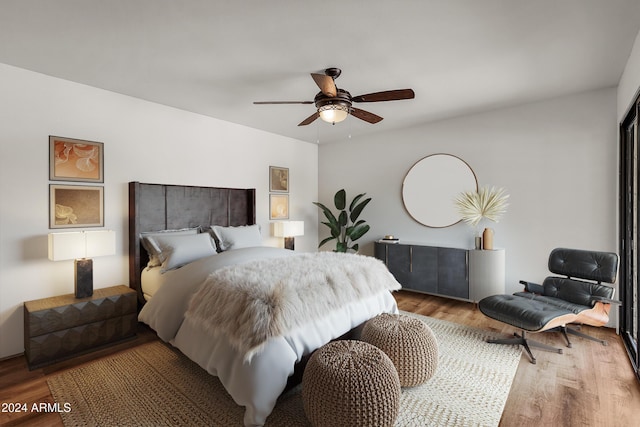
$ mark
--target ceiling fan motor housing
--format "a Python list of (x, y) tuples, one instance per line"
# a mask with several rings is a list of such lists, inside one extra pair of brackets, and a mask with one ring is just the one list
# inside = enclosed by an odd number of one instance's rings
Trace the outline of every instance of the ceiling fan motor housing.
[(351, 96), (349, 92), (345, 90), (341, 89), (337, 89), (336, 97), (330, 97), (321, 92), (320, 92), (315, 96), (314, 101), (316, 108), (320, 108), (327, 105), (343, 105), (350, 109), (352, 105)]

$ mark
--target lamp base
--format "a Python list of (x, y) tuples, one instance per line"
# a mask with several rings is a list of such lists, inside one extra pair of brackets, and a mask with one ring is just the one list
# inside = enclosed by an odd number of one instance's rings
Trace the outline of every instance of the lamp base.
[(285, 249), (294, 250), (294, 237), (285, 237), (284, 240), (284, 247)]
[(92, 296), (93, 291), (92, 259), (75, 259), (75, 282), (74, 289), (76, 298), (83, 298)]

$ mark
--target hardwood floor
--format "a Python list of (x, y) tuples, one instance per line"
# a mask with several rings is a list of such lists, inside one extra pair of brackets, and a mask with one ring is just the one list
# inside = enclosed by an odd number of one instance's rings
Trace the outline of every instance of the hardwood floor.
[[(609, 341), (607, 345), (576, 337), (571, 337), (573, 348), (567, 348), (561, 335), (557, 333), (529, 334), (531, 339), (563, 349), (563, 355), (532, 348), (538, 364), (531, 364), (524, 351), (505, 406), (500, 426), (637, 426), (640, 413), (640, 384), (635, 377), (621, 339), (612, 329), (584, 326), (582, 332)], [(514, 328), (484, 316), (474, 304), (402, 291), (395, 294), (399, 309), (495, 332), (495, 337), (507, 337), (513, 334)]]
[[(532, 338), (545, 343), (563, 348), (564, 355), (533, 349), (538, 361), (536, 365), (531, 364), (527, 356), (523, 354), (505, 407), (500, 426), (638, 426), (637, 418), (640, 413), (640, 385), (634, 375), (620, 338), (611, 329), (584, 327), (584, 332), (609, 341), (609, 346), (574, 337), (572, 348), (566, 348), (561, 337), (553, 333), (533, 334)], [(57, 413), (31, 411), (33, 403), (54, 403), (47, 385), (47, 378), (66, 369), (73, 368), (101, 357), (106, 357), (152, 340), (157, 339), (154, 333), (142, 325), (137, 338), (102, 350), (32, 371), (28, 370), (23, 356), (0, 361), (0, 404), (21, 403), (27, 406), (27, 412), (0, 412), (0, 426), (62, 426), (61, 419)], [(484, 316), (470, 303), (407, 292), (397, 292), (396, 297), (400, 309), (495, 332), (496, 336), (508, 336), (515, 332), (513, 328)]]
[[(103, 357), (107, 357), (150, 341), (158, 339), (153, 331), (144, 325), (140, 324), (136, 338), (125, 341), (93, 352), (51, 365), (29, 371), (25, 357), (21, 356), (0, 361), (0, 406), (0, 426), (17, 426), (52, 427), (63, 426), (59, 413), (33, 410), (35, 404), (37, 409), (43, 403), (55, 403), (47, 384), (47, 378), (68, 369), (74, 368)], [(5, 407), (5, 405), (17, 404), (24, 410), (16, 411), (16, 407)]]

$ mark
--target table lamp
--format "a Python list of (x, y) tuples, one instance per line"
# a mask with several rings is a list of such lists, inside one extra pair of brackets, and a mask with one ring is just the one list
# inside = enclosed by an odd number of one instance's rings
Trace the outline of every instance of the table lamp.
[(287, 249), (294, 250), (294, 237), (304, 235), (304, 221), (284, 221), (274, 223), (274, 237), (284, 237), (284, 248)]
[(74, 287), (76, 298), (82, 298), (93, 295), (93, 277), (92, 258), (100, 256), (114, 255), (116, 243), (115, 240), (115, 232), (111, 230), (101, 230), (97, 231), (86, 231), (51, 233), (48, 236), (48, 258), (53, 261), (57, 261), (74, 259), (75, 280)]

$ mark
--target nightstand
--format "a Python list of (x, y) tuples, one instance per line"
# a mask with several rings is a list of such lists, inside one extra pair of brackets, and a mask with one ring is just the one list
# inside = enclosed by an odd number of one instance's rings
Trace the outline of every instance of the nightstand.
[(30, 369), (47, 365), (77, 355), (98, 349), (103, 346), (135, 336), (137, 325), (137, 296), (134, 290), (126, 286), (121, 285), (107, 288), (95, 289), (91, 297), (77, 298), (71, 294), (24, 302), (24, 334), (25, 356)]

